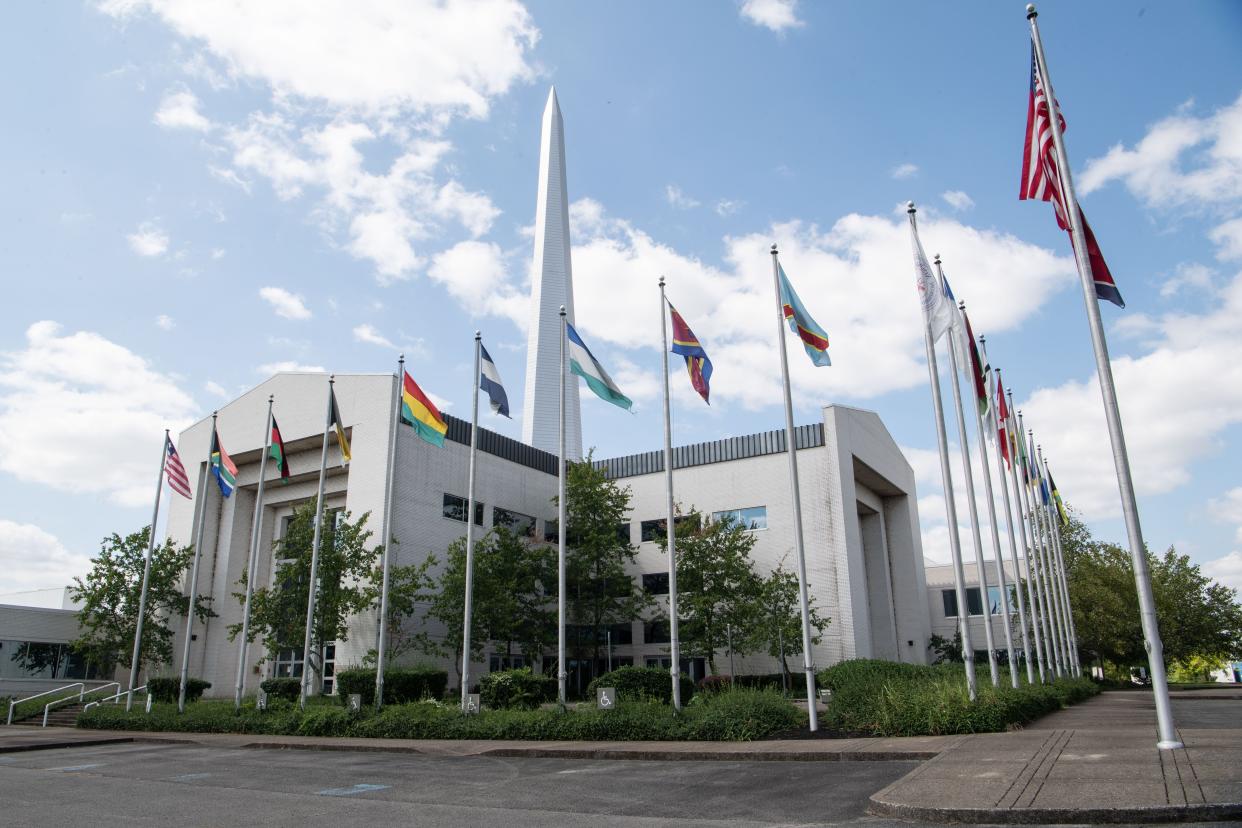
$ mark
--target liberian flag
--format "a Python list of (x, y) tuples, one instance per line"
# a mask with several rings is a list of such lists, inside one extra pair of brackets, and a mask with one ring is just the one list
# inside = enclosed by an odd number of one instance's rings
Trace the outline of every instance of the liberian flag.
[(283, 440), (275, 418), (273, 416), (270, 438), (269, 456), (273, 459), (279, 469), (282, 482), (287, 483), (290, 476)]
[(418, 437), (435, 446), (442, 447), (448, 426), (441, 413), (407, 372), (403, 372), (401, 421), (413, 427)]
[(342, 457), (342, 466), (351, 461), (351, 451), (349, 442), (346, 435), (342, 417), (341, 417), (335, 396), (333, 387), (330, 383), (330, 407), (329, 424), (336, 432)]
[(592, 354), (571, 324), (566, 321), (566, 332), (571, 372), (583, 378), (591, 390), (602, 399), (629, 411), (633, 402), (621, 392), (612, 379)]
[(211, 471), (216, 478), (222, 495), (226, 498), (232, 494), (236, 487), (237, 468), (219, 441), (218, 434), (213, 428), (210, 456)]
[(784, 316), (788, 323), (791, 331), (799, 336), (809, 357), (816, 366), (822, 367), (832, 365), (827, 350), (829, 344), (828, 335), (815, 321), (806, 310), (783, 270), (782, 266), (778, 263), (778, 270), (781, 302)]
[(488, 393), (491, 410), (495, 413), (505, 417), (510, 417), (507, 396), (497, 369), (486, 349), (480, 341), (481, 361), (480, 389)]
[(673, 333), (673, 344), (670, 352), (683, 355), (692, 386), (709, 405), (710, 381), (712, 373), (712, 364), (697, 338), (674, 307), (669, 303)]
[[(1019, 200), (1031, 199), (1053, 202), (1057, 224), (1063, 230), (1070, 232), (1069, 215), (1059, 182), (1057, 161), (1049, 114), (1049, 106), (1042, 79), (1039, 74), (1034, 45), (1032, 41), (1031, 62), (1031, 76), (1028, 103), (1028, 112)], [(1125, 304), (1108, 267), (1088, 222), (1079, 205), (1075, 204), (1084, 233), (1095, 292), (1098, 298), (1107, 300), (1123, 308)], [(1066, 128), (1065, 120), (1056, 103), (1055, 110), (1062, 134)]]
[(188, 499), (192, 499), (188, 477), (174, 445), (166, 433), (165, 454), (165, 470), (169, 487), (175, 492)]

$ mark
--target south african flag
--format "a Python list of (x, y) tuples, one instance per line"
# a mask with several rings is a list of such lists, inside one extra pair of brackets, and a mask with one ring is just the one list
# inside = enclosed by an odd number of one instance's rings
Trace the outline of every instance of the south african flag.
[(221, 444), (217, 432), (213, 429), (210, 457), (211, 472), (216, 478), (222, 495), (226, 498), (230, 496), (236, 487), (237, 468)]

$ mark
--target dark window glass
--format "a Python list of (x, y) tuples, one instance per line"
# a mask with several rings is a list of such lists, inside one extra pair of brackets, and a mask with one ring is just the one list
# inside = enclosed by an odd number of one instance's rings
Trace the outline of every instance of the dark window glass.
[[(444, 517), (465, 523), (465, 517), (468, 504), (466, 499), (446, 493), (443, 496), (443, 504), (442, 513)], [(474, 523), (479, 526), (483, 526), (483, 518), (484, 504), (476, 501), (475, 506)]]
[(759, 506), (720, 511), (712, 513), (712, 522), (719, 522), (726, 519), (737, 523), (747, 530), (758, 530), (768, 528), (766, 510), (766, 506)]
[(558, 521), (553, 519), (545, 520), (544, 539), (546, 543), (559, 543), (558, 525)]
[(967, 589), (967, 601), (969, 612), (971, 616), (983, 616), (983, 605), (980, 591), (978, 587), (971, 587)]
[(616, 525), (618, 539), (628, 546), (631, 542), (631, 525), (627, 522)]
[(945, 617), (957, 617), (958, 615), (956, 594), (954, 589), (945, 589), (941, 592)]
[(632, 625), (628, 623), (610, 625), (609, 629), (611, 633), (611, 641), (612, 645), (627, 645), (632, 644)]
[(535, 517), (499, 507), (493, 507), (493, 526), (505, 528), (518, 536), (532, 536), (534, 532)]
[(642, 582), (644, 591), (653, 595), (663, 595), (669, 593), (669, 576), (667, 572), (662, 573), (642, 574)]
[[(640, 525), (640, 536), (642, 542), (650, 542), (665, 537), (665, 529), (666, 519), (644, 520)], [(676, 516), (674, 522), (679, 528), (688, 518), (693, 518), (692, 522), (685, 525), (692, 531), (698, 528), (698, 515)]]
[(623, 598), (628, 597), (634, 593), (634, 584), (632, 576), (624, 576), (610, 581), (605, 581), (602, 586), (605, 595), (612, 597)]
[[(966, 592), (968, 609), (971, 616), (983, 616), (983, 606), (979, 587), (967, 587)], [(958, 617), (958, 612), (956, 594), (954, 589), (946, 589), (941, 591), (944, 608), (945, 617)], [(999, 614), (999, 591), (993, 592), (993, 588), (989, 588), (989, 593), (994, 602), (993, 614)]]
[(667, 643), (671, 640), (668, 621), (659, 620), (644, 622), (644, 644), (663, 643)]

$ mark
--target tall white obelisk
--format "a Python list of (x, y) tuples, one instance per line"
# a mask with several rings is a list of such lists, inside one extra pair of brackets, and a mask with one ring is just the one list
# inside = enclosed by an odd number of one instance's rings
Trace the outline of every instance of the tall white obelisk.
[[(531, 307), (532, 320), (529, 327), (523, 429), (523, 442), (554, 454), (558, 452), (560, 327), (559, 306), (565, 305), (568, 322), (574, 323), (571, 257), (563, 121), (556, 93), (552, 87), (543, 114), (538, 193), (536, 212)], [(566, 374), (566, 456), (573, 461), (582, 458), (582, 444), (578, 377)]]

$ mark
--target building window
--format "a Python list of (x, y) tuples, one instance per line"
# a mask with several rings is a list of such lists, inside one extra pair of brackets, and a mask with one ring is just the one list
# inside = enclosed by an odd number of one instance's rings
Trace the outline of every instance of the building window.
[(616, 528), (618, 539), (623, 543), (628, 546), (631, 544), (631, 528), (630, 523), (627, 522), (618, 524)]
[(554, 519), (549, 519), (544, 521), (544, 541), (547, 543), (559, 543), (559, 536), (558, 521)]
[(273, 662), (273, 678), (301, 678), (303, 665), (302, 658), (302, 650), (298, 648), (286, 648), (278, 651)]
[(647, 656), (645, 659), (645, 666), (648, 668), (656, 668), (669, 669), (671, 666), (671, 657), (667, 656)]
[(515, 535), (526, 537), (534, 536), (535, 523), (536, 519), (532, 516), (499, 507), (493, 507), (493, 526), (507, 529)]
[[(640, 525), (640, 537), (642, 542), (652, 542), (664, 537), (666, 532), (665, 527), (667, 519), (643, 520)], [(675, 526), (680, 526), (688, 519), (693, 518), (692, 525), (688, 525), (692, 531), (698, 528), (697, 522), (698, 514), (676, 516), (674, 520)]]
[(763, 530), (768, 528), (766, 512), (766, 506), (758, 506), (712, 512), (712, 522), (720, 522), (726, 520), (731, 520), (741, 526), (748, 531)]
[[(981, 617), (983, 613), (983, 606), (979, 587), (968, 587), (966, 590), (969, 613), (971, 617)], [(958, 607), (955, 589), (942, 589), (942, 599), (945, 617), (958, 617)], [(988, 587), (989, 607), (991, 615), (1002, 615), (1000, 596), (1000, 587)]]
[(663, 643), (668, 643), (671, 637), (670, 634), (669, 622), (662, 620), (644, 622), (644, 644)]
[(334, 688), (335, 658), (335, 644), (330, 644), (325, 646), (324, 651), (324, 660), (322, 674), (323, 679), (322, 686), (322, 693), (325, 695), (332, 695)]
[(502, 670), (519, 669), (527, 666), (525, 657), (521, 655), (491, 654), (489, 658), (489, 672), (498, 672)]
[(2, 640), (0, 644), (0, 678), (94, 679), (98, 677), (98, 669), (65, 643), (35, 642), (16, 640)]
[[(442, 513), (444, 517), (462, 522), (466, 521), (467, 499), (446, 493), (443, 496), (443, 504)], [(484, 504), (476, 500), (475, 505), (474, 523), (479, 526), (483, 526), (483, 518)]]
[(669, 576), (667, 572), (660, 573), (643, 574), (642, 577), (643, 590), (649, 594), (654, 595), (664, 595), (669, 593)]
[(632, 632), (632, 625), (628, 623), (613, 624), (608, 628), (612, 646), (629, 645), (633, 643)]

